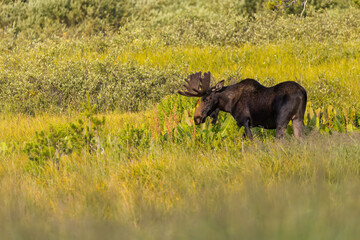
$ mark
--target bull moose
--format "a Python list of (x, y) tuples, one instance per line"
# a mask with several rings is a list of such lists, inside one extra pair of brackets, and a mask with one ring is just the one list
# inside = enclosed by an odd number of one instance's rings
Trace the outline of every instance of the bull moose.
[(224, 80), (220, 81), (215, 86), (210, 87), (211, 72), (205, 73), (203, 77), (201, 71), (191, 75), (184, 86), (187, 91), (178, 91), (179, 94), (190, 97), (198, 97), (202, 99), (195, 111), (194, 118), (195, 125), (198, 125), (205, 122), (205, 119), (209, 116), (213, 119), (212, 123), (216, 123), (219, 110), (220, 111), (228, 112), (233, 116), (239, 127), (244, 126), (246, 136), (252, 141), (252, 134), (250, 128), (255, 127), (261, 127), (267, 129), (276, 129), (276, 138), (280, 139), (283, 137), (288, 124), (292, 120), (295, 138), (300, 138), (302, 134), (304, 115), (306, 107), (307, 98), (307, 94), (304, 88), (296, 82), (289, 81), (280, 83), (271, 87), (266, 87), (262, 85), (254, 79), (246, 79), (232, 85), (224, 86)]

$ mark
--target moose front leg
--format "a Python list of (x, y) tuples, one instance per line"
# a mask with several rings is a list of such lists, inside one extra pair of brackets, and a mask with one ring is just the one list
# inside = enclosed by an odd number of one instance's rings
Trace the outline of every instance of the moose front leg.
[(245, 133), (249, 140), (253, 140), (253, 138), (250, 128), (250, 120), (247, 119), (244, 124)]
[(209, 115), (212, 119), (211, 123), (214, 125), (216, 124), (218, 117), (219, 111), (220, 111), (218, 108), (215, 110)]
[(237, 122), (237, 124), (241, 129), (241, 126), (244, 126), (245, 133), (246, 137), (250, 140), (253, 140), (253, 138), (250, 127), (250, 120), (248, 119), (246, 120), (241, 123), (242, 122)]

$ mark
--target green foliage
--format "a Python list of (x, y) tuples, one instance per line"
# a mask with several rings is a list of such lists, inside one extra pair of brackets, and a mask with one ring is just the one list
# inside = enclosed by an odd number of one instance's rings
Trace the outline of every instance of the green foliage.
[(360, 124), (359, 120), (360, 116), (355, 110), (354, 108), (349, 108), (345, 105), (340, 111), (336, 109), (331, 105), (316, 109), (317, 110), (313, 109), (311, 102), (309, 102), (307, 108), (305, 120), (305, 124), (308, 129), (312, 129), (316, 128), (321, 132), (332, 133), (333, 131), (340, 132), (352, 132), (360, 128)]
[(113, 110), (132, 111), (142, 110), (154, 103), (157, 102), (164, 96), (175, 89), (179, 83), (178, 73), (174, 76), (174, 70), (168, 70), (146, 69), (140, 66), (135, 65), (133, 66), (121, 65), (109, 61), (101, 62), (98, 61), (90, 63), (86, 60), (74, 61), (67, 61), (63, 64), (59, 65), (56, 59), (44, 59), (37, 63), (31, 61), (25, 62), (23, 66), (18, 66), (21, 70), (23, 74), (19, 74), (15, 69), (5, 72), (0, 78), (0, 85), (2, 89), (0, 93), (0, 98), (2, 101), (0, 105), (3, 110), (7, 108), (8, 111), (21, 112), (32, 114), (36, 112), (61, 112), (70, 109), (80, 110), (81, 102), (85, 101), (85, 93), (88, 92), (97, 105), (98, 110), (105, 111)]
[[(63, 161), (65, 171), (55, 171), (51, 168), (44, 167), (41, 174), (31, 174), (23, 171), (23, 161), (14, 153), (9, 157), (2, 159), (0, 171), (2, 182), (0, 201), (12, 204), (0, 206), (0, 219), (4, 225), (3, 237), (10, 238), (15, 234), (21, 238), (32, 236), (37, 239), (74, 239), (90, 237), (90, 239), (108, 238), (121, 239), (210, 239), (215, 236), (219, 239), (302, 239), (306, 236), (327, 239), (332, 239), (334, 235), (342, 239), (351, 239), (359, 233), (358, 222), (360, 211), (353, 205), (358, 203), (360, 142), (358, 134), (346, 134), (322, 135), (314, 133), (298, 141), (264, 142), (256, 141), (243, 147), (243, 151), (229, 151), (224, 147), (216, 150), (190, 149), (178, 144), (170, 144), (166, 146), (156, 145), (149, 151), (139, 151), (138, 155), (125, 162), (122, 156), (112, 154), (115, 148), (107, 149), (103, 159), (92, 158), (88, 152), (81, 157), (72, 154)], [(9, 213), (17, 221), (9, 222)], [(91, 164), (81, 160), (91, 158)]]
[(42, 130), (40, 133), (36, 133), (35, 140), (31, 142), (26, 143), (24, 150), (28, 155), (29, 159), (41, 163), (46, 160), (50, 159), (55, 160), (60, 159), (61, 155), (71, 153), (73, 149), (72, 143), (70, 139), (70, 135), (66, 129), (60, 128), (55, 128), (51, 126), (47, 135)]
[(255, 14), (260, 10), (262, 10), (262, 6), (264, 2), (264, 0), (259, 1), (245, 0), (243, 5), (242, 7), (244, 12), (251, 18), (255, 18)]
[(272, 11), (278, 10), (279, 8), (277, 4), (274, 2), (271, 1), (267, 2), (267, 8)]
[[(81, 153), (84, 149), (90, 153), (99, 153), (109, 147), (116, 146), (117, 150), (115, 154), (126, 161), (136, 159), (144, 153), (149, 151), (155, 146), (167, 146), (175, 143), (190, 149), (202, 149), (206, 150), (219, 149), (225, 149), (230, 152), (242, 150), (249, 142), (243, 137), (244, 133), (243, 128), (239, 128), (231, 115), (221, 112), (215, 125), (211, 124), (210, 118), (203, 124), (196, 126), (193, 120), (196, 99), (182, 96), (178, 94), (170, 95), (163, 99), (151, 113), (149, 122), (145, 121), (141, 125), (127, 124), (118, 135), (110, 137), (110, 143), (102, 139), (109, 139), (101, 132), (105, 122), (105, 118), (100, 119), (94, 116), (97, 106), (91, 105), (88, 93), (87, 101), (84, 105), (84, 118), (64, 126), (50, 127), (49, 131), (37, 133), (34, 140), (26, 143), (25, 150), (30, 160), (34, 160), (40, 163), (50, 159), (58, 163), (62, 155), (67, 155), (73, 152)], [(310, 101), (305, 112), (305, 133), (308, 134), (312, 131), (316, 130), (322, 133), (346, 132), (351, 133), (360, 129), (360, 116), (353, 107), (344, 106), (340, 111), (330, 105), (315, 109)], [(275, 130), (265, 130), (261, 128), (253, 128), (252, 132), (258, 140), (263, 141), (274, 139), (275, 135)], [(287, 133), (291, 137), (293, 130), (289, 124)]]
[(90, 1), (86, 0), (78, 0), (74, 1), (68, 0), (31, 0), (29, 1), (11, 1), (7, 2), (2, 1), (0, 4), (0, 26), (3, 28), (12, 28), (16, 29), (15, 35), (22, 31), (34, 30), (39, 32), (43, 29), (47, 29), (51, 28), (59, 30), (63, 28), (75, 27), (82, 30), (82, 32), (91, 34), (111, 29), (116, 29), (120, 27), (124, 21), (124, 17), (130, 13), (128, 9), (129, 5), (127, 0), (110, 0), (100, 1), (94, 0)]
[[(359, 87), (357, 77), (360, 69), (356, 59), (360, 56), (356, 41), (344, 43), (312, 43), (306, 44), (301, 41), (259, 45), (245, 45), (240, 47), (210, 46), (199, 47), (163, 46), (159, 43), (145, 44), (131, 44), (118, 47), (114, 42), (117, 38), (100, 39), (95, 37), (92, 40), (64, 42), (60, 41), (35, 44), (32, 48), (12, 51), (4, 50), (0, 62), (0, 112), (20, 112), (32, 115), (43, 112), (61, 113), (70, 109), (80, 110), (87, 91), (100, 112), (116, 110), (125, 111), (136, 111), (148, 109), (167, 95), (180, 89), (185, 77), (193, 71), (211, 71), (216, 80), (225, 79), (227, 85), (248, 77), (255, 78), (268, 87), (281, 81), (294, 80), (301, 82), (308, 92), (309, 98), (316, 106), (331, 105), (339, 108), (343, 103), (358, 108)], [(298, 34), (306, 36), (306, 29)], [(260, 33), (257, 37), (262, 38)]]
[[(154, 125), (158, 124), (158, 127), (153, 127), (152, 132), (159, 132), (153, 140), (159, 139), (175, 142), (180, 144), (184, 144), (190, 147), (197, 146), (202, 148), (219, 149), (226, 147), (229, 150), (234, 150), (242, 148), (244, 143), (245, 139), (242, 139), (244, 132), (243, 128), (239, 129), (235, 121), (231, 115), (226, 113), (220, 112), (216, 125), (212, 125), (209, 118), (203, 125), (195, 126), (193, 120), (193, 116), (195, 108), (194, 99), (178, 95), (171, 95), (166, 98), (158, 105), (158, 109), (155, 113), (158, 120), (151, 123)], [(330, 105), (320, 108), (314, 109), (312, 103), (308, 102), (304, 121), (306, 134), (315, 129), (321, 133), (346, 132), (351, 132), (360, 130), (360, 114), (356, 112), (355, 108), (345, 106), (339, 110)], [(275, 137), (275, 130), (267, 130), (260, 128), (254, 128), (252, 131), (258, 139), (264, 140)], [(287, 133), (291, 136), (293, 131), (290, 123)]]
[(161, 128), (163, 133), (162, 137), (180, 144), (185, 144), (189, 146), (196, 146), (213, 149), (224, 147), (224, 141), (236, 148), (237, 144), (241, 144), (241, 141), (237, 143), (236, 141), (243, 135), (243, 130), (238, 128), (230, 114), (220, 113), (218, 119), (217, 124), (212, 125), (210, 119), (209, 119), (203, 124), (199, 126), (195, 126), (193, 118), (196, 100), (182, 96), (178, 95), (172, 95), (163, 100), (158, 106), (158, 115)]
[[(19, 34), (24, 33), (33, 38), (36, 38), (42, 35), (44, 30), (50, 33), (61, 34), (65, 32), (74, 32), (75, 34), (86, 35), (96, 34), (100, 32), (115, 32), (121, 27), (126, 25), (130, 22), (149, 22), (153, 27), (156, 22), (163, 26), (168, 26), (178, 20), (195, 23), (199, 21), (203, 24), (209, 21), (213, 23), (221, 21), (224, 18), (226, 22), (237, 16), (246, 17), (257, 18), (264, 13), (264, 5), (265, 1), (255, 1), (247, 0), (243, 1), (231, 0), (221, 1), (217, 0), (207, 1), (178, 0), (148, 1), (114, 0), (78, 0), (74, 1), (68, 0), (36, 0), (22, 1), (18, 0), (16, 1), (1, 1), (0, 6), (0, 28), (12, 31), (15, 37)], [(349, 9), (351, 4), (349, 0), (339, 0), (335, 1), (319, 0), (308, 1), (308, 6), (317, 12), (327, 9)], [(288, 14), (298, 14), (302, 9), (302, 1), (298, 1), (290, 6), (288, 6), (290, 1), (274, 1), (271, 7), (280, 6)], [(356, 0), (354, 0), (356, 6)]]
[(105, 116), (101, 119), (95, 116), (96, 109), (97, 105), (91, 105), (89, 96), (87, 93), (87, 101), (84, 105), (84, 112), (85, 120), (79, 119), (78, 122), (74, 122), (64, 126), (51, 126), (47, 132), (42, 131), (35, 133), (35, 139), (25, 144), (24, 150), (27, 154), (29, 159), (42, 164), (47, 160), (53, 160), (56, 164), (57, 168), (59, 168), (59, 163), (61, 156), (70, 154), (75, 151), (79, 153), (84, 149), (91, 153), (95, 152), (100, 153), (103, 149), (103, 144), (100, 138), (102, 128), (105, 123)]
[(132, 160), (137, 158), (147, 150), (150, 148), (152, 140), (151, 135), (150, 129), (147, 127), (138, 128), (131, 125), (127, 124), (125, 128), (121, 132), (116, 143), (117, 147), (116, 151), (118, 156), (127, 160)]
[(360, 1), (358, 0), (353, 0), (353, 3), (356, 8), (360, 8)]
[(328, 10), (336, 8), (340, 9), (349, 8), (349, 1), (337, 1), (317, 0), (307, 1), (306, 5), (304, 10), (304, 2), (306, 1), (295, 1), (282, 0), (278, 1), (274, 1), (268, 2), (268, 9), (273, 10), (280, 10), (284, 12), (282, 13), (288, 14), (292, 14), (299, 15), (304, 11), (304, 16), (306, 16), (309, 12), (310, 14), (308, 15), (314, 15), (314, 13), (320, 13), (325, 11)]
[[(177, 91), (188, 74), (195, 71), (211, 71), (217, 79), (224, 78), (233, 82), (242, 78), (251, 77), (263, 81), (274, 78), (273, 82), (298, 79), (302, 81), (309, 93), (310, 100), (318, 106), (322, 104), (337, 107), (343, 103), (350, 105), (357, 105), (358, 94), (357, 79), (359, 68), (353, 65), (359, 55), (358, 44), (359, 9), (333, 10), (323, 13), (310, 14), (300, 22), (297, 15), (280, 15), (275, 18), (273, 13), (262, 11), (255, 12), (256, 22), (241, 14), (244, 4), (240, 1), (145, 1), (124, 3), (134, 15), (118, 28), (86, 37), (81, 26), (92, 21), (80, 19), (97, 19), (111, 28), (123, 20), (111, 20), (112, 13), (123, 3), (119, 1), (34, 1), (7, 1), (1, 3), (3, 19), (10, 18), (19, 20), (4, 20), (4, 26), (0, 33), (0, 112), (19, 112), (34, 115), (41, 112), (61, 113), (70, 109), (80, 110), (81, 103), (85, 100), (85, 92), (89, 93), (101, 112), (117, 110), (124, 111), (136, 111), (148, 109), (167, 95)], [(39, 14), (48, 14), (47, 8), (51, 9), (48, 17), (49, 27), (54, 26), (55, 30), (44, 28), (38, 31), (32, 21), (33, 29), (21, 21), (27, 16), (20, 11), (39, 11)], [(64, 23), (59, 27), (52, 25), (52, 16), (61, 22), (69, 22), (68, 26)], [(87, 15), (83, 17), (76, 17), (81, 9), (86, 9)], [(108, 7), (109, 16), (99, 16), (106, 13), (101, 9)], [(36, 19), (36, 14), (31, 13), (32, 18)], [(17, 7), (24, 10), (10, 10)]]
[[(66, 0), (55, 1), (51, 0), (38, 0), (22, 1), (1, 1), (0, 6), (0, 27), (14, 37), (26, 36), (26, 38), (35, 39), (56, 35), (64, 36), (73, 35), (80, 36), (104, 33), (109, 34), (126, 29), (136, 34), (143, 35), (144, 39), (151, 39), (155, 35), (173, 38), (175, 31), (181, 39), (186, 40), (190, 35), (192, 42), (202, 38), (208, 38), (215, 42), (219, 39), (233, 37), (233, 33), (247, 34), (248, 25), (259, 24), (253, 21), (249, 22), (248, 16), (263, 23), (266, 15), (265, 7), (265, 1), (253, 1), (247, 0), (243, 1), (231, 0), (221, 1), (217, 0), (207, 1), (178, 0), (148, 1), (113, 0), (100, 1), (96, 0), (78, 0), (74, 1)], [(352, 10), (350, 0), (329, 1), (325, 0), (308, 1), (308, 8), (306, 12), (309, 16), (313, 17), (327, 9), (336, 11), (343, 9), (347, 12)], [(301, 0), (289, 7), (281, 7), (286, 5), (285, 1), (271, 1), (272, 5), (267, 7), (284, 9), (286, 14), (299, 14), (302, 10)], [(171, 44), (170, 38), (167, 43)], [(270, 21), (274, 20), (272, 15)], [(356, 7), (356, 0), (353, 1)]]
[(7, 144), (6, 143), (6, 142), (1, 141), (0, 144), (0, 155), (4, 155), (5, 153), (9, 152), (9, 148)]
[[(349, 9), (323, 13), (313, 12), (310, 7), (307, 12), (307, 17), (303, 21), (299, 22), (299, 13), (291, 14), (277, 14), (267, 11), (255, 14), (256, 22), (240, 14), (219, 15), (210, 18), (205, 15), (204, 17), (196, 15), (197, 11), (194, 8), (194, 16), (187, 16), (189, 15), (175, 17), (171, 15), (166, 15), (162, 18), (154, 18), (147, 21), (131, 22), (119, 30), (122, 35), (131, 41), (136, 40), (138, 41), (143, 39), (147, 44), (151, 40), (159, 40), (166, 45), (198, 45), (202, 46), (213, 45), (218, 45), (222, 46), (233, 45), (237, 46), (248, 43), (255, 44), (265, 44), (270, 42), (289, 41), (299, 40), (313, 43), (320, 42), (331, 42), (355, 40), (358, 33), (357, 27), (359, 10), (352, 8)], [(303, 8), (299, 7), (300, 13)]]
[[(224, 149), (228, 152), (233, 152), (242, 151), (246, 145), (251, 144), (244, 136), (244, 129), (238, 127), (232, 116), (228, 113), (220, 112), (216, 125), (211, 124), (211, 120), (207, 119), (205, 123), (197, 127), (194, 123), (193, 116), (195, 108), (195, 104), (194, 99), (182, 96), (177, 94), (168, 96), (161, 101), (155, 109), (150, 112), (149, 122), (144, 122), (139, 125), (130, 124), (126, 124), (119, 134), (113, 137), (112, 141), (117, 147), (117, 155), (126, 161), (135, 159), (157, 146), (165, 147), (174, 144), (185, 147), (187, 149), (200, 149), (205, 150)], [(305, 126), (305, 136), (315, 131), (323, 134), (346, 133), (352, 133), (360, 130), (360, 116), (353, 107), (350, 108), (346, 106), (338, 110), (330, 105), (320, 108), (314, 108), (313, 104), (309, 102), (306, 110), (304, 122)], [(252, 131), (256, 139), (260, 141), (274, 141), (276, 133), (275, 130), (267, 130), (260, 128), (253, 128)], [(287, 138), (293, 138), (293, 131), (291, 121), (287, 131)]]

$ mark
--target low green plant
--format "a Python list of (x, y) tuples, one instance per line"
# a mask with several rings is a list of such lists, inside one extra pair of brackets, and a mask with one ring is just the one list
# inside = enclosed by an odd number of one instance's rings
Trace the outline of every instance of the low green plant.
[(150, 131), (150, 127), (135, 127), (129, 124), (126, 125), (126, 126), (117, 137), (118, 137), (116, 143), (117, 147), (117, 151), (116, 151), (119, 156), (123, 156), (126, 160), (138, 158), (140, 154), (142, 154), (150, 148), (152, 140)]
[(59, 163), (60, 159), (63, 154), (68, 154), (72, 152), (74, 148), (73, 143), (70, 138), (71, 134), (68, 129), (59, 127), (55, 128), (52, 126), (48, 129), (48, 133), (43, 132), (45, 131), (37, 132), (36, 131), (35, 140), (26, 143), (24, 150), (27, 154), (30, 160), (38, 162), (39, 164), (43, 164), (47, 160), (53, 160), (57, 168), (59, 168)]
[(0, 144), (0, 154), (4, 154), (8, 152), (9, 150), (9, 148), (7, 144), (6, 143), (6, 142), (1, 141)]
[(352, 132), (360, 129), (360, 114), (356, 112), (355, 108), (351, 107), (352, 108), (345, 106), (341, 109), (336, 109), (331, 105), (325, 106), (321, 108), (314, 109), (311, 102), (309, 102), (307, 107), (305, 119), (305, 124), (308, 128), (312, 129), (316, 128), (321, 132), (326, 132), (331, 134), (333, 131), (340, 132)]
[(358, 0), (353, 0), (353, 3), (356, 8), (360, 8), (360, 1)]
[[(154, 139), (158, 139), (175, 142), (181, 144), (185, 144), (189, 146), (199, 146), (204, 148), (219, 149), (225, 146), (229, 149), (241, 148), (246, 141), (243, 137), (244, 132), (243, 128), (239, 128), (231, 115), (223, 112), (220, 112), (216, 125), (211, 124), (210, 118), (204, 123), (199, 126), (195, 126), (193, 119), (193, 115), (196, 107), (194, 99), (177, 95), (167, 96), (158, 106), (154, 114), (155, 120), (153, 122), (153, 128), (152, 132), (159, 132)], [(351, 132), (360, 130), (360, 114), (356, 112), (354, 107), (343, 106), (343, 108), (336, 109), (331, 105), (315, 108), (311, 102), (308, 102), (304, 118), (305, 134), (307, 134), (313, 130), (316, 130), (322, 133), (345, 132)], [(252, 131), (258, 139), (262, 140), (275, 138), (275, 130), (268, 130), (260, 128), (253, 128)], [(292, 126), (290, 121), (287, 132), (291, 136), (293, 132)]]
[(95, 116), (97, 105), (91, 105), (89, 96), (87, 93), (87, 102), (83, 104), (84, 108), (84, 119), (78, 119), (78, 121), (66, 125), (56, 126), (50, 126), (48, 131), (35, 132), (35, 139), (26, 143), (24, 149), (30, 160), (43, 164), (48, 160), (52, 160), (55, 164), (57, 169), (59, 169), (61, 156), (75, 152), (79, 152), (85, 149), (90, 153), (96, 152), (99, 153), (103, 150), (103, 144), (100, 137), (104, 123), (105, 125), (105, 116), (101, 119)]

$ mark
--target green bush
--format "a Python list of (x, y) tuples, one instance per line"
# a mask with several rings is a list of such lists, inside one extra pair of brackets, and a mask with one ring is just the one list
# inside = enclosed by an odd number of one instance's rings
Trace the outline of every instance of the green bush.
[[(303, 69), (308, 65), (315, 68), (325, 62), (335, 61), (335, 64), (358, 58), (359, 52), (357, 48), (360, 22), (359, 9), (351, 8), (340, 10), (340, 6), (346, 7), (345, 1), (325, 13), (310, 14), (300, 21), (297, 15), (277, 15), (258, 6), (251, 20), (243, 12), (245, 2), (231, 0), (221, 1), (216, 0), (208, 1), (139, 1), (51, 0), (41, 1), (28, 1), (1, 1), (0, 8), (0, 112), (23, 112), (31, 114), (38, 112), (60, 112), (70, 109), (78, 110), (87, 91), (101, 111), (119, 110), (124, 111), (135, 111), (145, 109), (160, 101), (163, 97), (178, 90), (184, 77), (194, 71), (210, 71), (215, 75), (234, 81), (244, 77), (257, 78), (261, 81), (286, 79), (295, 80), (294, 73), (288, 72), (280, 76), (256, 76), (271, 65), (282, 68), (281, 61), (286, 61), (288, 57), (300, 63), (300, 70), (293, 70), (301, 76)], [(329, 63), (323, 71), (309, 79), (305, 79), (311, 100), (317, 105), (328, 104), (338, 106), (342, 102), (356, 105), (356, 93), (345, 94), (354, 88), (358, 68), (352, 68), (345, 79), (340, 69), (336, 74), (329, 77), (328, 71), (338, 68)], [(278, 58), (265, 52), (255, 52), (254, 47), (272, 45), (283, 46), (289, 54), (285, 57)], [(243, 73), (246, 68), (253, 69), (251, 73)], [(345, 42), (349, 47), (342, 49)], [(217, 52), (227, 53), (222, 55)]]
[(40, 31), (45, 28), (51, 28), (76, 27), (83, 30), (85, 32), (91, 28), (90, 32), (93, 33), (106, 30), (119, 28), (123, 24), (124, 18), (128, 13), (128, 5), (127, 0), (107, 0), (103, 1), (95, 0), (36, 0), (22, 1), (19, 0), (15, 1), (7, 1), (0, 3), (0, 26), (3, 28), (16, 28), (18, 33), (20, 31), (25, 31), (29, 28), (38, 29), (37, 31)]
[(24, 149), (30, 160), (34, 161), (42, 165), (48, 160), (53, 160), (58, 170), (60, 165), (60, 160), (63, 155), (67, 155), (73, 152), (79, 153), (84, 149), (91, 153), (99, 153), (104, 150), (103, 145), (104, 145), (101, 139), (102, 128), (105, 123), (105, 118), (100, 119), (94, 115), (96, 111), (96, 105), (91, 105), (89, 96), (87, 93), (87, 101), (84, 105), (84, 119), (80, 119), (76, 122), (71, 123), (68, 125), (54, 126), (50, 126), (48, 132), (41, 131), (39, 134), (37, 131), (33, 140), (26, 143)]
[[(121, 27), (132, 26), (146, 23), (148, 28), (163, 28), (163, 33), (176, 30), (182, 38), (183, 32), (192, 31), (196, 34), (200, 31), (198, 37), (203, 33), (211, 37), (215, 36), (206, 30), (214, 31), (210, 28), (219, 27), (217, 33), (229, 35), (229, 30), (233, 29), (240, 20), (246, 28), (249, 19), (258, 19), (267, 12), (265, 6), (267, 1), (243, 1), (231, 0), (221, 1), (217, 0), (205, 1), (180, 0), (148, 1), (114, 0), (107, 0), (103, 1), (97, 0), (30, 0), (26, 1), (16, 0), (12, 1), (1, 1), (0, 6), (0, 28), (12, 32), (15, 36), (22, 32), (36, 39), (47, 31), (50, 36), (54, 33), (62, 35), (63, 33), (72, 32), (77, 35), (92, 35), (101, 32), (116, 32)], [(343, 0), (334, 1), (320, 0), (308, 1), (307, 13), (313, 18), (314, 14), (330, 9), (342, 9), (351, 10), (351, 6), (357, 6), (357, 1)], [(300, 1), (286, 8), (282, 1), (271, 1), (276, 5), (276, 9), (285, 9), (285, 13), (299, 15), (303, 8)], [(192, 26), (187, 29), (189, 22)]]
[(271, 12), (254, 13), (255, 20), (249, 20), (246, 16), (236, 14), (227, 16), (214, 15), (214, 17), (200, 16), (190, 14), (178, 16), (167, 15), (162, 18), (152, 18), (147, 21), (133, 21), (120, 28), (119, 32), (125, 42), (138, 41), (142, 41), (147, 44), (150, 39), (159, 41), (166, 45), (180, 45), (185, 46), (190, 45), (205, 46), (209, 45), (232, 46), (240, 46), (244, 44), (254, 44), (259, 45), (271, 42), (290, 41), (288, 42), (301, 41), (308, 43), (330, 42), (332, 43), (344, 41), (358, 40), (358, 27), (360, 23), (358, 16), (360, 12), (358, 9), (351, 8), (340, 12), (333, 12), (310, 14), (300, 22), (299, 15), (277, 15)]
[[(112, 110), (133, 111), (144, 109), (153, 103), (157, 102), (168, 93), (174, 91), (179, 86), (179, 74), (174, 71), (165, 71), (154, 69), (146, 69), (137, 65), (131, 66), (122, 65), (111, 63), (102, 63), (88, 64), (76, 62), (69, 62), (65, 65), (54, 65), (46, 61), (43, 66), (39, 66), (35, 69), (22, 71), (23, 75), (15, 74), (11, 77), (4, 75), (0, 76), (0, 100), (1, 98), (0, 108), (6, 111), (24, 112), (32, 114), (36, 112), (60, 112), (69, 109), (74, 109), (78, 110), (85, 98), (86, 92), (89, 92), (90, 96), (96, 103), (99, 110), (104, 111)], [(44, 73), (43, 67), (49, 68), (50, 72)], [(27, 64), (32, 65), (29, 61)]]
[(356, 8), (360, 8), (360, 1), (358, 0), (353, 0), (353, 3)]

